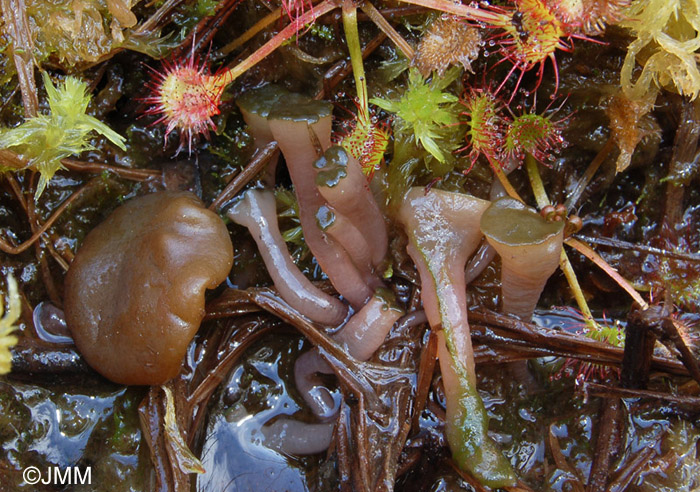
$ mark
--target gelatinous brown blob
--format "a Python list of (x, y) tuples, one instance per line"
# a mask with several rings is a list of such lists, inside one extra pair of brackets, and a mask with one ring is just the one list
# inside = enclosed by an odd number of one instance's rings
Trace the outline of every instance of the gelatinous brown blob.
[(177, 375), (187, 347), (197, 330), (204, 315), (205, 289), (215, 287), (225, 279), (231, 268), (233, 259), (232, 245), (225, 225), (217, 215), (207, 210), (196, 196), (187, 192), (160, 192), (130, 200), (116, 210), (101, 224), (89, 233), (71, 265), (65, 281), (65, 310), (66, 320), (77, 347), (90, 365), (108, 379), (121, 384), (161, 384)]

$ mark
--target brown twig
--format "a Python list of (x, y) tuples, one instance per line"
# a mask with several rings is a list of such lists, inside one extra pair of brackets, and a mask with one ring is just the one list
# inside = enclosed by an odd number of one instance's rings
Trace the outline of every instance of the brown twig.
[(700, 385), (700, 368), (698, 361), (689, 348), (680, 334), (675, 324), (671, 318), (667, 316), (659, 325), (662, 331), (659, 335), (668, 339), (673, 344), (680, 354), (680, 359), (695, 381)]
[(602, 406), (599, 415), (597, 436), (591, 469), (589, 476), (586, 492), (605, 492), (608, 481), (611, 462), (618, 452), (621, 439), (621, 432), (620, 425), (623, 421), (621, 419), (621, 399), (614, 397), (605, 397), (602, 402)]
[(630, 283), (623, 277), (598, 254), (592, 248), (572, 237), (565, 239), (565, 244), (575, 249), (594, 263), (616, 282), (642, 309), (648, 308), (648, 304), (642, 298), (634, 289)]
[(254, 37), (263, 30), (268, 27), (280, 18), (281, 11), (281, 7), (271, 12), (234, 40), (218, 50), (218, 54), (223, 56), (235, 50)]
[[(602, 364), (619, 366), (622, 362), (623, 356), (623, 349), (593, 340), (583, 335), (554, 330), (527, 323), (511, 317), (483, 309), (474, 309), (469, 312), (473, 340), (487, 344), (491, 347), (499, 350), (531, 352), (531, 357), (547, 355), (554, 355), (574, 358)], [(688, 376), (688, 370), (679, 362), (672, 359), (654, 356), (651, 360), (651, 367), (672, 374)]]
[(569, 484), (573, 492), (584, 492), (583, 484), (580, 476), (578, 470), (570, 465), (563, 454), (557, 437), (554, 432), (554, 424), (549, 426), (548, 439), (548, 443), (553, 458), (558, 469), (566, 473), (568, 477), (567, 484)]
[(604, 237), (593, 237), (589, 236), (575, 235), (574, 237), (579, 240), (584, 242), (601, 246), (607, 246), (619, 249), (636, 251), (658, 255), (663, 257), (695, 262), (700, 262), (700, 254), (691, 252), (671, 251), (646, 245), (633, 243), (617, 239)]
[(161, 175), (161, 171), (146, 169), (137, 169), (91, 162), (86, 162), (74, 159), (63, 159), (61, 162), (63, 166), (72, 171), (92, 173), (97, 173), (108, 172), (113, 173), (122, 178), (134, 181), (145, 181), (149, 179), (157, 178)]
[(174, 11), (185, 0), (166, 0), (156, 11), (153, 15), (152, 15), (142, 24), (133, 30), (133, 34), (139, 35), (142, 34), (149, 33), (166, 23), (164, 20), (169, 18), (172, 11)]
[(657, 400), (666, 402), (687, 408), (693, 411), (698, 411), (700, 408), (700, 397), (688, 395), (677, 395), (655, 391), (617, 387), (587, 382), (584, 386), (583, 390), (586, 395), (608, 398), (644, 398)]
[(290, 307), (269, 289), (249, 289), (248, 294), (251, 300), (296, 328), (318, 348), (320, 354), (329, 364), (338, 378), (346, 398), (351, 395), (358, 403), (351, 406), (351, 436), (354, 453), (351, 457), (352, 482), (357, 490), (390, 492), (393, 488), (399, 457), (409, 431), (409, 401), (413, 391), (413, 371), (401, 367), (357, 361), (349, 355), (329, 337), (316, 326)]
[(650, 372), (656, 338), (652, 327), (660, 324), (669, 314), (664, 306), (655, 305), (648, 309), (644, 310), (633, 308), (630, 312), (627, 319), (624, 354), (622, 363), (621, 380), (622, 387), (633, 389), (642, 389), (646, 388)]
[(12, 375), (19, 375), (27, 374), (36, 377), (43, 375), (54, 378), (59, 375), (98, 375), (87, 364), (74, 345), (59, 345), (26, 336), (20, 336), (16, 345), (11, 347), (12, 361)]
[(342, 492), (349, 492), (353, 491), (352, 480), (352, 464), (350, 446), (348, 423), (350, 419), (350, 410), (347, 404), (343, 401), (341, 405), (335, 432), (335, 444), (338, 461), (340, 487)]
[[(20, 254), (31, 246), (49, 229), (68, 207), (84, 193), (88, 189), (94, 184), (91, 180), (77, 190), (57, 208), (45, 223), (38, 228), (32, 227), (34, 230), (32, 236), (24, 242), (17, 246), (13, 246), (7, 243), (4, 239), (0, 238), (0, 249), (9, 254)], [(30, 216), (30, 223), (34, 222)]]
[(590, 182), (600, 166), (615, 147), (615, 139), (611, 136), (589, 165), (584, 174), (579, 180), (571, 193), (565, 203), (566, 209), (570, 211), (574, 209), (589, 182)]
[(205, 50), (208, 45), (212, 42), (213, 38), (220, 27), (230, 16), (241, 2), (241, 0), (225, 0), (218, 4), (215, 14), (201, 19), (195, 28), (191, 30), (187, 37), (173, 50), (170, 56), (175, 59), (182, 58), (191, 52), (198, 53)]
[(25, 117), (29, 118), (38, 115), (38, 101), (37, 90), (34, 75), (34, 47), (26, 7), (24, 0), (1, 0), (0, 5), (4, 18), (4, 22), (13, 41), (12, 46), (12, 52), (22, 95)]
[[(700, 104), (696, 101), (683, 100), (680, 120), (674, 141), (673, 153), (671, 159), (668, 176), (668, 181), (666, 191), (665, 214), (664, 220), (673, 227), (681, 222), (683, 213), (684, 184), (678, 179), (687, 173), (686, 169), (691, 162), (698, 157), (698, 142), (700, 138)], [(684, 179), (690, 179), (689, 175)]]
[(237, 323), (231, 323), (226, 337), (221, 340), (217, 350), (210, 350), (206, 352), (204, 360), (197, 364), (198, 369), (195, 373), (200, 374), (204, 368), (205, 370), (203, 379), (196, 384), (187, 397), (185, 410), (187, 415), (191, 416), (189, 420), (189, 426), (190, 446), (198, 435), (207, 412), (208, 401), (247, 348), (254, 342), (264, 335), (279, 327), (279, 323), (258, 317), (249, 321), (238, 319)]
[(260, 172), (261, 172), (278, 149), (277, 142), (273, 141), (257, 151), (246, 167), (233, 178), (210, 205), (209, 210), (217, 210), (221, 208)]
[[(329, 96), (333, 89), (352, 72), (352, 67), (348, 60), (343, 59), (335, 64), (324, 74), (322, 87), (314, 97), (319, 100)], [(376, 36), (366, 45), (362, 51), (362, 58), (365, 59), (373, 52), (377, 49), (386, 38), (385, 34), (382, 32)]]
[(389, 37), (395, 45), (403, 54), (408, 60), (412, 60), (415, 55), (413, 48), (408, 43), (391, 25), (382, 14), (371, 2), (363, 2), (360, 7), (361, 9), (387, 37)]
[(648, 445), (632, 458), (623, 469), (618, 472), (607, 488), (607, 492), (621, 492), (626, 491), (633, 482), (640, 474), (657, 454), (656, 445)]
[(19, 157), (16, 153), (11, 151), (7, 149), (0, 149), (0, 165), (4, 167), (19, 170), (23, 169), (27, 167), (28, 163)]

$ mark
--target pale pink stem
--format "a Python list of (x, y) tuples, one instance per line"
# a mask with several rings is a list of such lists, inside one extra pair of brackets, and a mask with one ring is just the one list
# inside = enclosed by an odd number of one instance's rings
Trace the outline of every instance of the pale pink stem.
[(293, 455), (309, 455), (319, 453), (325, 451), (329, 446), (332, 438), (333, 430), (335, 424), (333, 422), (323, 423), (308, 423), (285, 418), (280, 418), (270, 425), (262, 428), (266, 447), (278, 450), (286, 454)]
[(226, 213), (233, 221), (248, 228), (257, 245), (264, 262), (277, 290), (285, 301), (311, 320), (332, 326), (338, 326), (347, 316), (347, 307), (338, 299), (323, 292), (317, 288), (306, 278), (295, 264), (287, 249), (278, 225), (274, 194), (270, 191), (260, 190), (250, 190)]
[(494, 25), (500, 25), (510, 21), (510, 16), (472, 7), (458, 3), (454, 3), (449, 0), (401, 0), (405, 3), (421, 6), (451, 14), (466, 18), (470, 20), (481, 22)]

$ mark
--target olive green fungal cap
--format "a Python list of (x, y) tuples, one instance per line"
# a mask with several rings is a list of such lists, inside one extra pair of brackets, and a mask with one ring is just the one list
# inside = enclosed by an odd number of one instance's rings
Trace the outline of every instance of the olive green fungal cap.
[(242, 110), (259, 116), (263, 118), (267, 118), (270, 112), (277, 102), (285, 98), (289, 97), (290, 93), (282, 87), (272, 84), (247, 91), (237, 98), (236, 103)]
[(286, 120), (296, 122), (306, 122), (310, 125), (316, 123), (321, 119), (332, 115), (332, 104), (324, 101), (315, 100), (299, 94), (290, 93), (279, 99), (269, 112), (268, 116), (268, 120)]
[(481, 227), (483, 234), (495, 241), (506, 245), (513, 246), (532, 244), (539, 244), (560, 233), (564, 226), (564, 222), (548, 222), (538, 213), (533, 209), (510, 197), (506, 197), (493, 202), (481, 217)]

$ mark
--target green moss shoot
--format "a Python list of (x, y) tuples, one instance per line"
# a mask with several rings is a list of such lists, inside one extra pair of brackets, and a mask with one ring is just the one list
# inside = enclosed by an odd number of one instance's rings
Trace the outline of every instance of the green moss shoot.
[(87, 84), (79, 79), (69, 76), (58, 88), (54, 86), (49, 76), (44, 71), (42, 75), (50, 108), (50, 115), (40, 115), (28, 119), (22, 124), (14, 128), (0, 130), (0, 148), (8, 148), (22, 155), (28, 162), (28, 168), (41, 172), (35, 199), (39, 197), (54, 174), (62, 167), (61, 160), (95, 148), (90, 144), (91, 133), (95, 131), (123, 150), (127, 150), (124, 144), (125, 139), (100, 121), (86, 113), (91, 97), (87, 91)]

